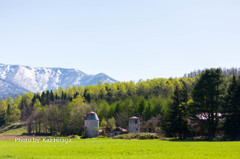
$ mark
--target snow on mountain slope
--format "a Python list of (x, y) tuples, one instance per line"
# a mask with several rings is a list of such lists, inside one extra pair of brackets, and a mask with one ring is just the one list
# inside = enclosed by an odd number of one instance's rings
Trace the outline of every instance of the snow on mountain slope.
[(64, 87), (76, 85), (77, 86), (82, 85), (80, 86), (95, 85), (100, 81), (104, 83), (108, 82), (112, 83), (117, 81), (103, 73), (95, 75), (89, 75), (84, 73), (79, 70), (74, 69), (56, 68), (34, 68), (26, 66), (16, 65), (10, 65), (0, 64), (0, 96), (3, 95), (8, 94), (11, 92), (15, 92), (16, 94), (21, 93), (28, 91), (34, 92), (47, 90), (51, 90), (55, 88)]
[(14, 97), (19, 94), (24, 94), (22, 93), (29, 91), (27, 90), (26, 90), (13, 84), (1, 79), (0, 80), (0, 99), (5, 99), (11, 96), (12, 97)]

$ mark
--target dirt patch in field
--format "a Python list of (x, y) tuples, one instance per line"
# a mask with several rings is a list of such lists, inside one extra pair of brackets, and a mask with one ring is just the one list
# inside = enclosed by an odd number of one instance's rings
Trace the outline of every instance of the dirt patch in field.
[(27, 139), (25, 138), (29, 139), (33, 139), (33, 138), (37, 139), (41, 139), (45, 137), (46, 136), (24, 136), (10, 135), (0, 135), (0, 140), (15, 140), (15, 138), (20, 138)]

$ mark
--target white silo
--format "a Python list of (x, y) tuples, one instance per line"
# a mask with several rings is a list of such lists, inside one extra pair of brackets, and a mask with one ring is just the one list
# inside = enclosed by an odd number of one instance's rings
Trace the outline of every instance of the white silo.
[(130, 118), (129, 119), (129, 133), (140, 133), (140, 122), (138, 117), (134, 116)]
[(90, 138), (95, 137), (99, 136), (98, 135), (99, 123), (99, 119), (96, 113), (92, 111), (88, 113), (87, 114), (85, 117), (85, 135)]

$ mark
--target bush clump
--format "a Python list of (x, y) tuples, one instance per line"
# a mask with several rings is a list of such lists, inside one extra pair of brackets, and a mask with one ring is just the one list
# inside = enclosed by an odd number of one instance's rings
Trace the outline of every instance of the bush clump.
[(81, 139), (81, 136), (76, 135), (72, 135), (67, 137), (68, 138), (77, 139)]
[(153, 133), (130, 133), (128, 134), (124, 134), (113, 137), (115, 139), (130, 139), (128, 140), (135, 139), (145, 140), (148, 139), (158, 139), (159, 137), (157, 134)]
[(96, 138), (106, 139), (109, 137), (101, 135)]

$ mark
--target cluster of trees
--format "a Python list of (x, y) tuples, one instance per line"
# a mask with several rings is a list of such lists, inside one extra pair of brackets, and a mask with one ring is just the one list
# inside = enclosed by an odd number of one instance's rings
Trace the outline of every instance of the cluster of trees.
[(44, 98), (40, 98), (40, 99), (33, 97), (33, 102), (29, 105), (25, 106), (22, 110), (22, 120), (26, 121), (28, 133), (43, 134), (59, 135), (78, 134), (82, 134), (84, 130), (83, 125), (84, 119), (84, 115), (92, 109), (89, 104), (85, 103), (84, 98), (79, 95), (77, 95), (73, 100), (69, 101), (62, 99), (58, 99), (50, 100), (48, 105), (42, 105), (41, 101), (44, 102)]
[(100, 121), (100, 125), (105, 133), (111, 132), (115, 127), (120, 127), (127, 128), (129, 116), (137, 116), (140, 118), (142, 131), (155, 132), (160, 132), (165, 134), (166, 136), (184, 138), (195, 136), (207, 136), (212, 139), (218, 135), (222, 134), (229, 139), (239, 139), (240, 129), (240, 98), (240, 80), (236, 75), (227, 76), (223, 74), (222, 69), (208, 69), (203, 71), (197, 76), (193, 78), (188, 77), (163, 79), (163, 78), (136, 82), (120, 82), (111, 84), (107, 83), (103, 84), (100, 81), (99, 84), (94, 86), (78, 87), (76, 86), (49, 91), (39, 92), (35, 94), (31, 93), (27, 93), (14, 99), (10, 98), (0, 101), (0, 126), (20, 120), (25, 121), (28, 129), (28, 133), (43, 134), (53, 134), (66, 135), (73, 134), (84, 135), (84, 115), (88, 112), (92, 110), (98, 114)]
[(185, 85), (183, 85), (180, 90), (177, 86), (172, 97), (172, 104), (170, 104), (169, 108), (165, 116), (163, 124), (163, 129), (167, 135), (176, 136), (180, 138), (184, 138), (198, 134), (198, 136), (206, 136), (210, 139), (212, 139), (219, 135), (227, 139), (240, 139), (240, 79), (236, 80), (236, 75), (233, 75), (228, 78), (223, 73), (221, 69), (207, 69), (198, 76), (191, 92), (187, 91)]
[(20, 110), (18, 106), (19, 106), (20, 100), (16, 98), (14, 103), (14, 100), (12, 98), (8, 98), (6, 101), (2, 100), (0, 102), (0, 128), (3, 125), (7, 124), (5, 123), (10, 123), (18, 121), (20, 118)]

